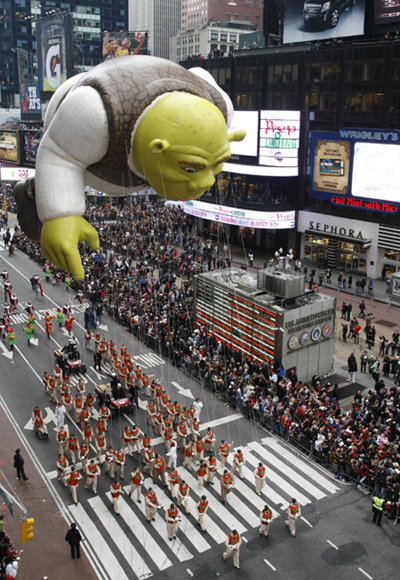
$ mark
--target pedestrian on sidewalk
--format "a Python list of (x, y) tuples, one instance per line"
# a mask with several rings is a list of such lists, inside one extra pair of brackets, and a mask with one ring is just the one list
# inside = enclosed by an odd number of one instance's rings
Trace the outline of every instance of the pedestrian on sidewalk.
[(14, 468), (16, 468), (17, 472), (17, 479), (20, 480), (21, 478), (25, 481), (29, 479), (28, 477), (27, 479), (24, 469), (24, 460), (20, 453), (20, 449), (15, 450), (14, 461)]
[(360, 311), (359, 313), (359, 317), (365, 318), (365, 314), (366, 306), (364, 300), (362, 300), (359, 306)]
[(348, 381), (355, 383), (356, 373), (358, 369), (357, 362), (353, 352), (349, 357), (348, 360), (348, 372), (349, 374)]
[(248, 255), (249, 260), (249, 264), (251, 268), (253, 265), (254, 259), (254, 255), (252, 251), (250, 251)]
[(326, 268), (325, 272), (327, 281), (327, 284), (331, 284), (331, 270), (330, 268)]
[(67, 533), (65, 539), (69, 543), (71, 550), (71, 555), (72, 559), (75, 559), (75, 553), (78, 560), (80, 557), (80, 542), (82, 541), (82, 537), (79, 531), (76, 526), (76, 523), (71, 523), (70, 528)]

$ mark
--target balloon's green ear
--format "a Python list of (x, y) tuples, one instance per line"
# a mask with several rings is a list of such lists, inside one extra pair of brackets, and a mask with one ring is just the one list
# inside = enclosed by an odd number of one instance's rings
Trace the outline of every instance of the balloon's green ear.
[(244, 130), (237, 130), (229, 134), (228, 135), (228, 141), (231, 142), (237, 142), (241, 141), (245, 138), (246, 134), (246, 131)]
[(166, 151), (170, 148), (170, 145), (168, 141), (159, 139), (154, 139), (149, 145), (149, 147), (150, 151), (154, 154), (158, 154), (162, 153)]

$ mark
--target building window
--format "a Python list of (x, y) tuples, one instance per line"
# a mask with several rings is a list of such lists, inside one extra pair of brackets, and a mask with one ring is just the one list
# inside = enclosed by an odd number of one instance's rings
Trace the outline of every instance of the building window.
[(218, 33), (214, 32), (211, 32), (211, 36), (210, 37), (211, 41), (218, 41)]
[(177, 40), (177, 46), (180, 46), (181, 44), (181, 37), (178, 37)]
[(225, 33), (221, 33), (220, 41), (221, 40), (223, 42), (227, 42), (228, 35)]
[(179, 49), (181, 48), (177, 49), (177, 57), (180, 57), (181, 55), (181, 49)]
[(235, 43), (237, 42), (237, 36), (234, 34), (230, 34), (229, 37), (229, 41)]

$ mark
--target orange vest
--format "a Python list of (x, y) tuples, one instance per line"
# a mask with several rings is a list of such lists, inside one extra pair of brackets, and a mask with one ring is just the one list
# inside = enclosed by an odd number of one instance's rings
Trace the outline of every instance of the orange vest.
[(82, 409), (81, 415), (81, 419), (80, 419), (82, 423), (88, 419), (89, 415), (89, 411), (86, 409)]
[(112, 463), (114, 462), (115, 454), (115, 450), (111, 449), (106, 452), (106, 458), (107, 462), (111, 464)]
[(147, 497), (149, 501), (155, 505), (156, 505), (156, 496), (154, 491), (153, 491), (146, 493), (146, 499)]
[(95, 400), (93, 396), (89, 396), (89, 394), (86, 398), (86, 406), (90, 408), (91, 407), (93, 406)]
[(186, 496), (188, 493), (188, 484), (184, 484), (179, 486), (179, 491), (182, 496)]
[(69, 448), (70, 450), (75, 451), (77, 450), (78, 442), (77, 438), (75, 437), (70, 437), (69, 442)]
[(141, 481), (141, 474), (140, 470), (137, 470), (132, 478), (132, 484), (137, 485), (139, 485)]
[(200, 500), (198, 507), (198, 512), (202, 514), (203, 513), (206, 511), (209, 502), (207, 500), (203, 502), (203, 500)]
[(135, 372), (136, 378), (138, 380), (140, 380), (142, 376), (142, 372), (141, 369), (137, 369), (133, 372)]
[(235, 536), (234, 536), (231, 534), (229, 534), (229, 544), (232, 545), (236, 545), (240, 540), (240, 535), (238, 534)]
[(154, 459), (154, 449), (147, 449), (146, 454), (146, 461), (149, 462), (153, 459)]
[(192, 457), (193, 453), (193, 449), (191, 444), (189, 444), (184, 447), (183, 451), (186, 457)]
[(292, 504), (289, 504), (289, 508), (292, 516), (296, 515), (299, 510), (299, 506), (297, 502), (294, 507)]
[(57, 440), (60, 442), (65, 442), (67, 438), (67, 434), (65, 430), (64, 432), (58, 432), (57, 436)]
[(163, 457), (161, 455), (155, 462), (155, 469), (159, 471), (164, 471), (165, 469), (165, 461)]
[(207, 466), (205, 464), (201, 464), (198, 471), (198, 476), (200, 477), (204, 477), (207, 473)]
[(66, 469), (67, 465), (65, 456), (63, 459), (58, 459), (57, 462), (57, 467), (62, 470), (62, 469)]
[(178, 515), (178, 511), (176, 507), (175, 507), (172, 509), (169, 508), (167, 511), (167, 517), (168, 519), (172, 519), (174, 522)]
[(219, 449), (221, 454), (222, 455), (227, 457), (229, 454), (229, 446), (226, 442), (225, 444), (221, 445)]
[(153, 414), (155, 411), (155, 404), (153, 401), (148, 404), (148, 410), (150, 414)]
[(165, 440), (172, 440), (173, 434), (173, 430), (172, 426), (167, 426), (165, 427), (164, 436)]
[(179, 482), (179, 475), (177, 471), (175, 470), (169, 473), (169, 475), (170, 483), (174, 485), (178, 484)]
[(187, 433), (187, 428), (186, 423), (182, 423), (178, 425), (177, 429), (182, 437), (186, 437)]
[(79, 473), (75, 472), (70, 474), (70, 482), (69, 480), (70, 486), (76, 486), (78, 485), (79, 477)]
[(91, 425), (87, 424), (86, 424), (83, 429), (84, 434), (85, 438), (90, 438), (92, 435), (92, 430)]
[(104, 434), (106, 430), (106, 427), (104, 419), (100, 419), (96, 424), (99, 434)]
[(157, 397), (161, 397), (162, 395), (163, 390), (161, 385), (157, 385), (156, 388), (156, 395)]
[(151, 442), (151, 438), (149, 437), (145, 438), (143, 437), (141, 441), (142, 445), (142, 446), (144, 449), (148, 449), (148, 446), (149, 448)]
[(123, 452), (122, 453), (118, 453), (118, 451), (115, 455), (116, 463), (123, 464), (124, 462), (125, 456)]
[(121, 485), (119, 481), (118, 483), (114, 484), (114, 482), (111, 486), (111, 494), (114, 499), (119, 497), (120, 493)]
[(88, 467), (88, 471), (87, 476), (93, 478), (95, 477), (97, 470), (97, 466), (94, 464), (89, 464)]
[(211, 430), (206, 432), (206, 441), (210, 442), (211, 444), (211, 440), (215, 438), (214, 432)]
[(143, 386), (146, 387), (149, 385), (149, 379), (147, 375), (145, 375), (143, 379)]
[(216, 458), (214, 457), (209, 457), (208, 460), (208, 465), (211, 470), (212, 471), (216, 471), (217, 467)]
[(140, 431), (138, 427), (136, 427), (131, 429), (131, 435), (133, 440), (138, 440), (140, 437)]
[(222, 474), (222, 479), (225, 485), (227, 486), (232, 484), (232, 479), (230, 474), (228, 473), (223, 475)]
[(85, 459), (88, 455), (89, 449), (87, 445), (85, 444), (84, 443), (80, 449), (80, 457), (81, 459)]
[(98, 435), (96, 438), (97, 443), (99, 448), (104, 447), (105, 443), (105, 439), (104, 435)]
[(263, 510), (261, 514), (261, 519), (263, 524), (265, 525), (269, 523), (269, 522), (272, 518), (272, 512), (273, 511), (269, 510), (267, 512)]
[(131, 440), (132, 438), (131, 430), (128, 428), (126, 428), (123, 433), (123, 438), (125, 442), (127, 442)]
[(83, 402), (82, 397), (81, 399), (80, 397), (75, 399), (75, 406), (77, 409), (81, 409), (83, 406)]
[(257, 469), (257, 473), (260, 478), (264, 478), (265, 472), (265, 468), (264, 466), (260, 467), (258, 465)]
[(198, 453), (202, 453), (200, 452), (204, 451), (204, 448), (202, 439), (198, 439), (200, 440), (196, 440), (196, 452)]
[(240, 454), (240, 456), (237, 452), (234, 457), (235, 459), (238, 463), (242, 463), (244, 461), (243, 454)]

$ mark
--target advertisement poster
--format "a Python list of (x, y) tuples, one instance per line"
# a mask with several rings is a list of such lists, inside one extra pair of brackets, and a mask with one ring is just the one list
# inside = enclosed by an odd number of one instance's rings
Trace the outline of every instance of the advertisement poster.
[(37, 22), (36, 30), (37, 42), (38, 65), (39, 90), (45, 92), (53, 92), (72, 75), (72, 28), (71, 15), (67, 14), (56, 17), (50, 20), (45, 20)]
[(312, 136), (310, 197), (328, 200), (333, 204), (367, 210), (394, 214), (400, 211), (400, 132), (396, 130), (347, 129), (341, 129), (336, 133), (314, 132)]
[(25, 119), (29, 118), (33, 115), (39, 118), (41, 117), (41, 105), (39, 88), (37, 83), (20, 83), (20, 102), (21, 118)]
[(103, 57), (103, 61), (109, 60), (123, 56), (138, 55), (148, 55), (148, 36), (147, 32), (127, 32), (121, 31), (120, 33), (114, 32), (108, 32), (104, 33), (103, 42), (103, 48), (102, 53)]
[(300, 111), (260, 111), (260, 138), (259, 161), (260, 165), (275, 167), (290, 167), (297, 168), (300, 142)]
[(400, 0), (374, 0), (375, 18), (375, 24), (390, 24), (400, 22)]
[(349, 181), (350, 157), (350, 143), (345, 141), (340, 141), (318, 140), (315, 147), (313, 188), (317, 191), (324, 191), (346, 195), (348, 191)]
[(36, 163), (36, 159), (37, 151), (39, 145), (40, 139), (37, 137), (38, 133), (31, 131), (22, 131), (22, 145), (21, 164), (30, 166), (35, 167)]
[(0, 162), (7, 162), (17, 164), (19, 163), (19, 158), (18, 137), (18, 133), (15, 131), (0, 131)]
[(307, 42), (352, 36), (364, 35), (365, 0), (332, 0), (328, 2), (324, 0), (306, 0), (302, 2), (295, 0), (284, 0), (285, 9), (284, 30), (283, 40), (284, 44)]

